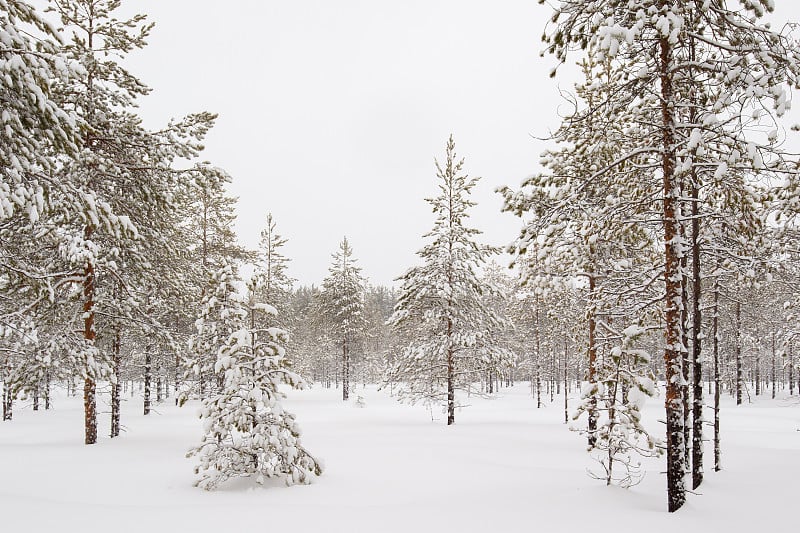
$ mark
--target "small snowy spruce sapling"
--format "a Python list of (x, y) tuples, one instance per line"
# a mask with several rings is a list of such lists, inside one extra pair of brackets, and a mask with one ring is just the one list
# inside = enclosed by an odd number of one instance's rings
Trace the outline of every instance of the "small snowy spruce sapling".
[[(288, 333), (278, 328), (252, 330), (248, 327), (250, 314), (256, 311), (276, 314), (273, 306), (244, 301), (232, 291), (233, 273), (231, 267), (226, 265), (214, 275), (209, 292), (214, 295), (206, 304), (217, 306), (216, 312), (234, 327), (224, 343), (218, 347), (214, 371), (220, 385), (218, 390), (202, 401), (200, 417), (203, 421), (204, 435), (201, 444), (188, 452), (187, 457), (197, 457), (199, 462), (194, 471), (201, 476), (194, 485), (212, 491), (221, 483), (233, 477), (255, 476), (256, 482), (263, 483), (265, 478), (280, 477), (289, 485), (311, 483), (322, 471), (322, 465), (302, 447), (300, 440), (300, 429), (293, 415), (284, 409), (281, 402), (285, 395), (279, 391), (279, 385), (286, 384), (300, 389), (306, 385), (299, 376), (287, 368), (284, 347)], [(197, 323), (198, 330), (203, 328), (203, 317)]]
[(602, 327), (618, 338), (619, 343), (598, 359), (596, 368), (598, 379), (593, 383), (588, 383), (582, 394), (582, 401), (573, 418), (577, 420), (583, 413), (596, 410), (598, 417), (593, 444), (588, 447), (589, 451), (602, 468), (602, 473), (590, 472), (593, 477), (605, 480), (607, 485), (615, 483), (627, 488), (638, 483), (642, 476), (640, 465), (635, 456), (648, 457), (660, 455), (661, 451), (660, 442), (648, 433), (641, 421), (641, 410), (647, 397), (655, 396), (655, 378), (650, 369), (650, 356), (646, 351), (635, 348), (635, 344), (647, 330), (638, 326), (631, 326), (618, 333), (602, 322)]

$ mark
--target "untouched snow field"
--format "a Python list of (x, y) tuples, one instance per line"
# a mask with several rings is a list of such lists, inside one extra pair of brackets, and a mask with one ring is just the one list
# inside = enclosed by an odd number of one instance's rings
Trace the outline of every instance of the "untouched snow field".
[[(199, 442), (201, 431), (196, 402), (179, 409), (168, 400), (147, 417), (141, 416), (141, 397), (127, 398), (123, 410), (124, 434), (116, 440), (101, 436), (98, 445), (83, 446), (81, 399), (56, 396), (53, 410), (34, 412), (22, 402), (16, 403), (13, 422), (0, 422), (0, 521), (3, 531), (86, 533), (271, 531), (332, 532), (576, 532), (590, 530), (622, 532), (766, 531), (790, 528), (795, 521), (800, 469), (800, 398), (760, 399), (738, 408), (725, 396), (722, 414), (724, 472), (714, 473), (711, 443), (706, 447), (706, 479), (699, 494), (690, 494), (686, 506), (672, 516), (666, 512), (666, 493), (663, 458), (646, 460), (647, 475), (642, 483), (628, 490), (607, 486), (585, 474), (593, 464), (584, 450), (584, 439), (563, 424), (563, 396), (537, 410), (525, 383), (487, 399), (471, 398), (471, 406), (456, 412), (456, 426), (445, 427), (445, 417), (420, 406), (402, 405), (372, 387), (355, 391), (366, 399), (365, 409), (341, 402), (339, 390), (318, 388), (291, 393), (285, 405), (297, 414), (306, 448), (324, 461), (326, 470), (314, 485), (287, 487), (277, 481), (258, 488), (249, 479), (231, 480), (212, 494), (193, 487), (193, 461), (183, 457), (187, 449)], [(652, 399), (646, 409), (648, 429), (660, 431), (661, 399)], [(101, 413), (100, 435), (108, 435), (108, 413)], [(102, 395), (98, 409), (108, 411)]]

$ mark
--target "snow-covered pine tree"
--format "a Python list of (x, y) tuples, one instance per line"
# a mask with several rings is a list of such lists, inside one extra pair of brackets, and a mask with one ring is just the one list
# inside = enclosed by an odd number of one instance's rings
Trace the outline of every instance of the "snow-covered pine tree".
[[(0, 323), (4, 326), (0, 343), (5, 405), (9, 410), (16, 392), (22, 389), (36, 390), (38, 378), (47, 373), (49, 351), (35, 349), (51, 344), (50, 339), (37, 325), (44, 316), (50, 317), (54, 301), (68, 283), (64, 279), (63, 270), (54, 264), (53, 257), (59, 253), (52, 245), (51, 234), (41, 220), (55, 216), (76, 216), (82, 209), (76, 206), (80, 200), (67, 204), (58, 201), (73, 191), (70, 185), (64, 183), (52, 175), (58, 166), (58, 161), (75, 153), (79, 142), (79, 121), (75, 115), (62, 107), (53, 95), (53, 84), (66, 82), (80, 72), (80, 67), (59, 54), (60, 41), (56, 32), (30, 4), (16, 0), (1, 0), (0, 5), (0, 78), (0, 122), (0, 266)], [(36, 357), (17, 357), (21, 345), (32, 349)], [(69, 327), (63, 327), (53, 339), (69, 331)], [(44, 329), (50, 333), (54, 329), (49, 322)]]
[[(498, 317), (504, 317), (506, 321), (506, 327), (497, 333), (496, 337), (497, 345), (506, 348), (495, 353), (487, 354), (488, 369), (486, 373), (480, 376), (480, 380), (486, 384), (484, 391), (490, 394), (498, 392), (500, 384), (516, 371), (519, 355), (514, 349), (514, 344), (516, 329), (512, 317), (513, 302), (516, 296), (516, 280), (507, 273), (507, 269), (503, 267), (495, 260), (491, 260), (486, 264), (481, 277), (483, 284), (496, 289), (488, 293), (485, 302), (488, 309)], [(495, 361), (493, 357), (502, 357)]]
[[(781, 150), (776, 119), (790, 107), (787, 89), (796, 84), (800, 67), (796, 43), (758, 20), (774, 8), (773, 0), (741, 0), (731, 7), (721, 2), (686, 0), (644, 0), (632, 3), (626, 0), (562, 0), (552, 20), (553, 29), (545, 34), (546, 49), (563, 62), (571, 51), (593, 48), (629, 66), (625, 86), (613, 94), (617, 106), (638, 112), (637, 146), (618, 159), (614, 167), (635, 157), (645, 157), (638, 167), (659, 178), (662, 186), (651, 191), (660, 197), (660, 226), (663, 251), (665, 365), (666, 369), (667, 480), (669, 512), (679, 509), (685, 501), (686, 450), (684, 408), (685, 313), (681, 312), (685, 299), (685, 238), (682, 193), (686, 188), (687, 175), (705, 173), (722, 179), (729, 170), (747, 171), (754, 176), (795, 176), (796, 164)], [(703, 86), (702, 100), (695, 89)], [(615, 170), (599, 169), (597, 174)]]
[(364, 362), (360, 370), (361, 372), (362, 382), (379, 383), (386, 369), (387, 362), (395, 348), (396, 338), (387, 322), (392, 313), (396, 298), (394, 290), (384, 286), (368, 285), (365, 292), (365, 320), (366, 324), (365, 333)]
[(364, 282), (349, 242), (345, 236), (339, 245), (339, 250), (332, 254), (333, 261), (329, 269), (329, 274), (323, 281), (322, 290), (319, 296), (319, 309), (325, 317), (326, 327), (330, 335), (341, 351), (342, 400), (346, 402), (349, 398), (352, 361), (358, 342), (363, 335), (365, 323), (364, 306)]
[[(143, 46), (152, 27), (141, 14), (120, 21), (115, 12), (121, 6), (121, 0), (50, 0), (51, 10), (59, 17), (70, 40), (63, 48), (63, 54), (82, 65), (81, 75), (56, 86), (56, 91), (65, 108), (73, 110), (83, 121), (81, 150), (58, 171), (59, 178), (73, 187), (73, 196), (79, 198), (84, 208), (78, 216), (61, 221), (62, 238), (78, 251), (71, 253), (70, 266), (80, 272), (83, 291), (80, 315), (83, 321), (84, 356), (80, 371), (84, 379), (85, 443), (96, 443), (96, 382), (101, 376), (113, 378), (108, 352), (98, 350), (98, 310), (107, 307), (105, 314), (118, 314), (123, 308), (136, 309), (136, 305), (115, 305), (113, 286), (103, 274), (115, 272), (116, 281), (131, 285), (118, 293), (127, 296), (157, 285), (157, 281), (148, 278), (146, 253), (138, 255), (151, 237), (159, 237), (158, 224), (163, 223), (177, 188), (184, 186), (185, 175), (171, 167), (177, 159), (193, 159), (202, 147), (201, 140), (213, 123), (214, 114), (199, 113), (168, 124), (163, 130), (151, 132), (144, 129), (139, 118), (132, 112), (137, 98), (150, 90), (118, 62), (128, 53)], [(125, 261), (135, 273), (144, 276), (145, 282), (137, 275), (117, 269), (117, 260)]]
[[(181, 301), (181, 311), (173, 314), (173, 319), (184, 326), (186, 321), (193, 324), (203, 305), (209, 278), (225, 264), (233, 265), (249, 257), (247, 251), (237, 244), (233, 227), (236, 199), (226, 194), (225, 187), (231, 181), (231, 177), (225, 170), (204, 163), (196, 165), (186, 173), (189, 179), (189, 185), (179, 203), (183, 221), (181, 225), (180, 240), (183, 244), (185, 269), (180, 274), (185, 289), (178, 295)], [(206, 341), (198, 337), (194, 327), (186, 328), (180, 327), (184, 341), (176, 355), (176, 402), (196, 394), (204, 398), (213, 382), (213, 366), (216, 355), (213, 350), (205, 348)], [(211, 344), (216, 345), (219, 340), (211, 339)]]
[[(282, 249), (288, 240), (279, 234), (272, 213), (267, 213), (265, 229), (261, 230), (255, 275), (258, 279), (257, 288), (257, 294), (259, 299), (275, 307), (278, 311), (283, 323), (279, 324), (269, 324), (287, 328), (288, 305), (294, 280), (288, 276), (287, 269), (289, 260), (283, 253)], [(275, 320), (274, 316), (268, 320)]]
[(0, 130), (0, 221), (21, 210), (29, 221), (36, 223), (49, 201), (69, 190), (45, 172), (55, 167), (54, 155), (75, 152), (79, 142), (78, 121), (74, 114), (64, 109), (53, 96), (53, 81), (65, 82), (77, 75), (80, 67), (59, 54), (59, 38), (54, 30), (30, 4), (16, 0), (0, 0), (0, 58), (3, 74), (0, 78), (0, 87), (4, 96), (0, 102), (3, 126)]
[(187, 174), (193, 178), (192, 196), (189, 207), (188, 226), (196, 244), (191, 249), (192, 256), (201, 267), (201, 291), (209, 275), (218, 270), (226, 263), (253, 259), (252, 255), (238, 245), (233, 225), (236, 217), (235, 210), (237, 199), (228, 195), (225, 188), (232, 180), (231, 176), (223, 169), (205, 164), (198, 164)]
[[(624, 80), (626, 70), (608, 59), (600, 61), (596, 50), (590, 50), (579, 65), (584, 79), (576, 85), (575, 96), (565, 95), (573, 110), (551, 137), (557, 146), (543, 153), (541, 162), (547, 171), (527, 178), (516, 193), (505, 187), (499, 190), (505, 197), (504, 209), (526, 218), (519, 237), (510, 247), (522, 275), (522, 283), (531, 287), (522, 293), (530, 303), (533, 313), (542, 306), (540, 295), (553, 289), (560, 291), (578, 279), (584, 295), (587, 383), (584, 411), (587, 415), (587, 439), (590, 447), (595, 445), (598, 413), (591, 406), (597, 402), (597, 365), (606, 332), (598, 327), (603, 320), (637, 319), (647, 305), (655, 299), (652, 293), (653, 265), (657, 260), (652, 253), (654, 237), (650, 211), (652, 202), (646, 191), (652, 180), (638, 174), (636, 157), (622, 164), (616, 161), (633, 147), (629, 130), (634, 128), (629, 112), (614, 102), (611, 97)], [(538, 332), (545, 313), (530, 320), (534, 339), (539, 339)], [(597, 172), (612, 167), (612, 172)], [(531, 345), (538, 346), (541, 341), (535, 340)], [(625, 310), (618, 304), (626, 301)]]
[[(243, 301), (233, 290), (234, 274), (231, 266), (225, 265), (212, 277), (197, 326), (198, 336), (205, 339), (214, 338), (219, 344), (207, 346), (216, 352), (214, 371), (219, 388), (202, 401), (200, 417), (203, 421), (204, 435), (201, 444), (188, 452), (187, 457), (198, 457), (199, 463), (195, 470), (201, 476), (194, 485), (211, 491), (230, 477), (255, 476), (256, 482), (263, 483), (265, 478), (280, 477), (288, 484), (309, 483), (322, 472), (322, 465), (302, 447), (300, 440), (300, 429), (293, 415), (280, 404), (285, 395), (278, 388), (283, 384), (303, 389), (304, 381), (286, 367), (285, 350), (286, 332), (274, 327), (254, 331), (249, 328), (250, 315), (256, 311), (275, 314), (276, 310), (269, 305)], [(223, 323), (225, 331), (219, 331)], [(214, 329), (211, 336), (207, 330)]]
[(463, 172), (464, 159), (457, 159), (452, 134), (446, 144), (446, 157), (443, 165), (436, 161), (438, 196), (426, 200), (431, 204), (435, 217), (434, 228), (424, 237), (431, 240), (417, 253), (424, 263), (410, 269), (399, 278), (402, 282), (399, 298), (390, 322), (408, 342), (403, 351), (397, 355), (386, 375), (385, 382), (393, 383), (399, 399), (414, 402), (423, 401), (444, 406), (448, 425), (455, 423), (456, 391), (472, 391), (474, 382), (487, 373), (513, 362), (513, 356), (500, 340), (503, 332), (509, 326), (505, 317), (499, 316), (487, 303), (496, 290), (479, 277), (479, 271), (495, 250), (476, 241), (479, 231), (467, 226), (468, 210), (475, 203), (468, 198), (479, 179), (470, 177)]

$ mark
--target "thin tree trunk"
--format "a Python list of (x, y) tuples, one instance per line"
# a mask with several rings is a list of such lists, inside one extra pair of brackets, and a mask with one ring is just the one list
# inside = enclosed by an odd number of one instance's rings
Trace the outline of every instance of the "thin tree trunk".
[(145, 352), (144, 375), (144, 396), (143, 415), (149, 415), (151, 408), (151, 383), (152, 361), (151, 346), (147, 346)]
[(44, 390), (45, 410), (51, 410), (51, 380), (52, 380), (49, 368), (45, 373)]
[(37, 382), (33, 390), (33, 411), (37, 411), (39, 410), (40, 398), (40, 390), (39, 392), (40, 386), (38, 382)]
[(568, 400), (568, 374), (567, 370), (568, 348), (568, 342), (565, 334), (564, 341), (564, 346), (563, 369), (563, 378), (564, 382), (563, 386), (564, 400), (564, 408), (565, 424), (569, 423)]
[(691, 196), (692, 200), (692, 341), (692, 351), (691, 356), (693, 389), (692, 400), (692, 460), (691, 465), (693, 490), (697, 489), (703, 482), (703, 386), (702, 379), (703, 375), (702, 358), (702, 316), (701, 299), (702, 295), (700, 227), (699, 208), (699, 186), (696, 173), (692, 172)]
[(175, 405), (177, 406), (179, 401), (180, 391), (180, 356), (178, 351), (176, 350), (175, 360), (174, 383), (174, 389)]
[(594, 448), (597, 440), (597, 423), (598, 419), (597, 406), (597, 396), (594, 390), (596, 384), (597, 376), (596, 362), (597, 358), (596, 333), (596, 308), (595, 279), (593, 271), (589, 276), (589, 295), (588, 326), (588, 377), (589, 387), (592, 392), (589, 399), (588, 418), (588, 443), (589, 447)]
[[(94, 323), (95, 315), (94, 304), (96, 279), (95, 274), (95, 264), (89, 259), (84, 269), (83, 291), (84, 295), (84, 339), (88, 349), (94, 349), (96, 334)], [(85, 434), (85, 444), (95, 444), (97, 440), (96, 384), (95, 379), (95, 369), (87, 367), (84, 382), (84, 412)], [(85, 240), (90, 240), (93, 233), (93, 226), (85, 226)]]
[(455, 371), (454, 362), (454, 352), (452, 343), (453, 327), (452, 321), (449, 317), (447, 320), (447, 337), (448, 341), (447, 352), (447, 408), (448, 416), (447, 425), (452, 425), (455, 421), (454, 413), (455, 411), (455, 390), (454, 375)]
[(735, 384), (736, 404), (741, 406), (743, 399), (743, 369), (742, 360), (741, 329), (741, 304), (738, 299), (735, 304), (735, 353), (736, 375)]
[[(761, 361), (760, 352), (757, 352), (754, 365), (754, 380), (755, 395), (757, 396), (761, 395), (762, 391), (761, 383), (762, 379), (761, 370)], [(761, 338), (757, 331), (757, 337)]]
[(542, 408), (542, 401), (541, 399), (542, 393), (541, 366), (537, 360), (536, 367), (535, 377), (536, 381), (536, 390), (537, 408)]
[(771, 395), (772, 399), (776, 399), (776, 383), (777, 379), (776, 358), (775, 333), (773, 330), (772, 334), (771, 345), (771, 379), (772, 391)]
[(164, 385), (161, 373), (160, 367), (156, 372), (156, 403), (159, 404), (163, 401), (162, 387)]
[[(683, 404), (684, 453), (684, 460), (688, 470), (690, 463), (690, 450), (691, 435), (690, 431), (692, 427), (691, 419), (692, 409), (690, 409), (690, 376), (691, 362), (688, 348), (689, 342), (688, 329), (689, 308), (688, 285), (689, 280), (688, 271), (688, 255), (683, 253), (680, 262), (682, 275), (681, 279), (681, 311), (680, 315), (682, 336), (681, 341), (682, 363), (682, 370), (683, 382), (681, 392)], [(687, 242), (685, 223), (681, 220), (679, 228), (681, 242)], [(681, 197), (683, 197), (683, 183), (681, 183)]]
[(714, 470), (719, 472), (722, 468), (721, 463), (720, 432), (720, 402), (721, 390), (718, 329), (719, 315), (719, 281), (717, 278), (714, 285), (714, 293), (712, 331), (714, 378), (714, 461), (715, 465)]
[(110, 438), (119, 437), (120, 427), (121, 392), (120, 389), (122, 379), (121, 374), (121, 359), (120, 355), (121, 347), (121, 325), (116, 323), (112, 351), (113, 379), (111, 385), (111, 425)]
[(10, 391), (9, 392), (8, 387), (5, 386), (3, 394), (3, 421), (11, 421), (13, 417), (13, 398)]
[(12, 395), (8, 377), (9, 369), (4, 369), (3, 383), (2, 406), (3, 410), (2, 417), (3, 421), (11, 421), (13, 416), (13, 395)]
[(342, 393), (343, 401), (347, 401), (349, 397), (349, 349), (347, 336), (345, 336), (342, 345), (343, 349), (342, 354)]

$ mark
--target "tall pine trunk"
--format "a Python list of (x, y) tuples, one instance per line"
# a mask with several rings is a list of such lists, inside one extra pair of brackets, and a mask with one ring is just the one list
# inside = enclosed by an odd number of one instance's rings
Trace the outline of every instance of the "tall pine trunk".
[(666, 413), (668, 512), (677, 511), (685, 502), (685, 487), (684, 476), (686, 471), (682, 387), (682, 351), (681, 302), (682, 279), (681, 264), (682, 250), (680, 241), (679, 198), (679, 185), (675, 170), (676, 158), (675, 146), (676, 141), (671, 44), (668, 37), (659, 37), (660, 56), (659, 73), (661, 85), (662, 152), (664, 244), (665, 248), (665, 348), (664, 357), (666, 377), (665, 409)]
[[(96, 276), (95, 271), (95, 266), (92, 260), (88, 260), (84, 269), (83, 291), (84, 295), (84, 339), (88, 349), (94, 348), (96, 336), (94, 324), (95, 314), (94, 305)], [(85, 433), (85, 445), (97, 443), (96, 383), (95, 378), (95, 370), (87, 365), (84, 383), (84, 411)], [(85, 240), (90, 240), (93, 233), (93, 226), (85, 226)]]
[(714, 381), (714, 471), (721, 471), (720, 425), (720, 402), (721, 390), (718, 329), (719, 319), (719, 280), (716, 279), (714, 285), (714, 293), (712, 330)]
[(703, 374), (702, 361), (702, 320), (701, 299), (702, 295), (701, 274), (701, 255), (700, 232), (699, 203), (699, 187), (696, 174), (692, 172), (693, 180), (691, 186), (692, 210), (692, 328), (692, 351), (691, 355), (692, 373), (692, 461), (691, 465), (693, 490), (698, 488), (703, 482), (703, 387), (702, 378)]

